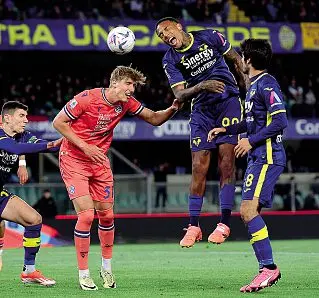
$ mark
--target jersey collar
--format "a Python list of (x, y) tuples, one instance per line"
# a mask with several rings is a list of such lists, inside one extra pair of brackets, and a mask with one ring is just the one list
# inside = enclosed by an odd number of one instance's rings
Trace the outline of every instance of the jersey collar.
[(105, 102), (109, 105), (113, 107), (114, 106), (106, 97), (105, 92), (106, 88), (101, 88), (102, 97)]
[(260, 78), (268, 74), (265, 70), (264, 72), (262, 72), (259, 74), (251, 78), (250, 77), (251, 85), (252, 85), (257, 82)]
[(176, 51), (181, 53), (186, 51), (190, 49), (194, 42), (194, 38), (192, 34), (193, 33), (189, 33), (190, 37), (191, 37), (191, 41), (189, 45), (184, 49), (181, 50), (175, 49)]

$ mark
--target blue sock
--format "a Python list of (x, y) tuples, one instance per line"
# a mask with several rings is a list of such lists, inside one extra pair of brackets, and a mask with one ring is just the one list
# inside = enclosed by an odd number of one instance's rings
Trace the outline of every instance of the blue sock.
[[(255, 243), (252, 243), (252, 246), (255, 253), (255, 255), (258, 261), (259, 266), (259, 270), (263, 268), (263, 266), (261, 262), (261, 256), (259, 251), (258, 248)], [(250, 233), (248, 233), (248, 238), (250, 241), (251, 242), (252, 237)]]
[(194, 226), (198, 226), (199, 224), (199, 219), (202, 206), (203, 202), (203, 196), (189, 195), (189, 207), (190, 221), (190, 225)]
[(40, 239), (40, 235), (42, 224), (37, 224), (39, 225), (27, 226), (26, 225), (25, 230), (23, 240), (23, 244), (25, 252), (24, 261), (24, 265), (35, 265), (35, 259), (40, 247), (41, 240)]
[(221, 213), (222, 214), (221, 218), (221, 222), (229, 227), (230, 219), (231, 215), (231, 211), (233, 207), (234, 203), (235, 191), (235, 186), (232, 184), (225, 184), (221, 190), (220, 191), (219, 195), (220, 199)]
[(275, 269), (275, 267), (273, 259), (272, 250), (269, 237), (268, 236), (268, 232), (267, 227), (265, 223), (260, 215), (259, 215), (248, 222), (247, 227), (248, 225), (248, 230), (251, 236), (251, 240), (250, 241), (252, 245), (259, 263), (259, 267), (266, 267), (270, 269)]

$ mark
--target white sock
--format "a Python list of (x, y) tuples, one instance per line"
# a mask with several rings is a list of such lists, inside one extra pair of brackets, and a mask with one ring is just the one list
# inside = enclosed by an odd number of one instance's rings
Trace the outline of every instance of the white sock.
[(3, 253), (3, 249), (0, 249), (0, 257)]
[(86, 277), (90, 277), (90, 274), (89, 269), (84, 269), (86, 270), (79, 270), (79, 277), (82, 278)]
[(113, 259), (106, 259), (102, 257), (102, 268), (107, 271), (111, 272), (111, 260)]
[(35, 271), (35, 265), (24, 265), (24, 270), (22, 270), (26, 273), (31, 273)]

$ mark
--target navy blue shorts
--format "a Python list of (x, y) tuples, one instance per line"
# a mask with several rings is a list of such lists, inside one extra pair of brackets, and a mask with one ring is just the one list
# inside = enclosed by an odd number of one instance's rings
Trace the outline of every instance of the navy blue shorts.
[(14, 197), (14, 194), (7, 191), (8, 190), (2, 189), (0, 193), (0, 220), (1, 218), (2, 213), (6, 206), (9, 200), (13, 195)]
[(269, 208), (272, 206), (274, 190), (275, 185), (279, 177), (284, 170), (284, 166), (277, 165), (271, 164), (256, 164), (252, 163), (254, 164), (249, 165), (245, 173), (244, 182), (242, 193), (242, 200), (251, 200), (255, 197), (258, 197), (260, 202), (264, 207)]
[(242, 117), (242, 109), (239, 97), (231, 97), (225, 101), (215, 104), (209, 104), (206, 106), (201, 105), (195, 106), (191, 113), (190, 124), (190, 144), (191, 150), (195, 152), (197, 151), (215, 149), (217, 145), (226, 143), (235, 145), (238, 141), (238, 135), (230, 136), (226, 135), (218, 136), (211, 142), (207, 142), (208, 131), (216, 127), (225, 127), (240, 122)]

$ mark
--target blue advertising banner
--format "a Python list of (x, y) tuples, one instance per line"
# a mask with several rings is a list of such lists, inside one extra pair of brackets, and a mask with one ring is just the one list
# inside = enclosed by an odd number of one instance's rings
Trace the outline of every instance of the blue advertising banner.
[[(0, 50), (28, 50), (87, 51), (93, 50), (100, 51), (107, 51), (106, 41), (109, 31), (115, 27), (121, 25), (127, 26), (135, 33), (136, 39), (135, 51), (164, 51), (168, 47), (159, 39), (154, 31), (156, 22), (154, 21), (136, 21), (132, 20), (114, 21), (93, 21), (55, 20), (38, 20), (29, 20), (21, 22), (17, 21), (0, 21)], [(274, 53), (297, 53), (302, 52), (302, 38), (300, 24), (284, 24), (280, 23), (272, 24), (257, 24), (253, 23), (245, 24), (234, 24), (220, 25), (205, 23), (198, 23), (194, 24), (185, 22), (184, 25), (187, 31), (198, 30), (208, 28), (212, 28), (218, 30), (225, 35), (228, 40), (234, 47), (238, 47), (243, 40), (247, 38), (261, 38), (270, 40)]]
[[(162, 140), (188, 140), (189, 136), (189, 131), (188, 120), (170, 120), (158, 127), (152, 126), (144, 121), (132, 119), (133, 120), (121, 120), (114, 130), (114, 140), (121, 141), (132, 141), (147, 140), (151, 141)], [(288, 128), (285, 130), (284, 139), (298, 140), (307, 139), (319, 139), (319, 119), (299, 119), (297, 120), (289, 120)], [(52, 127), (52, 123), (48, 121), (29, 121), (27, 129), (29, 130), (40, 138), (52, 140), (60, 137), (56, 130)]]

